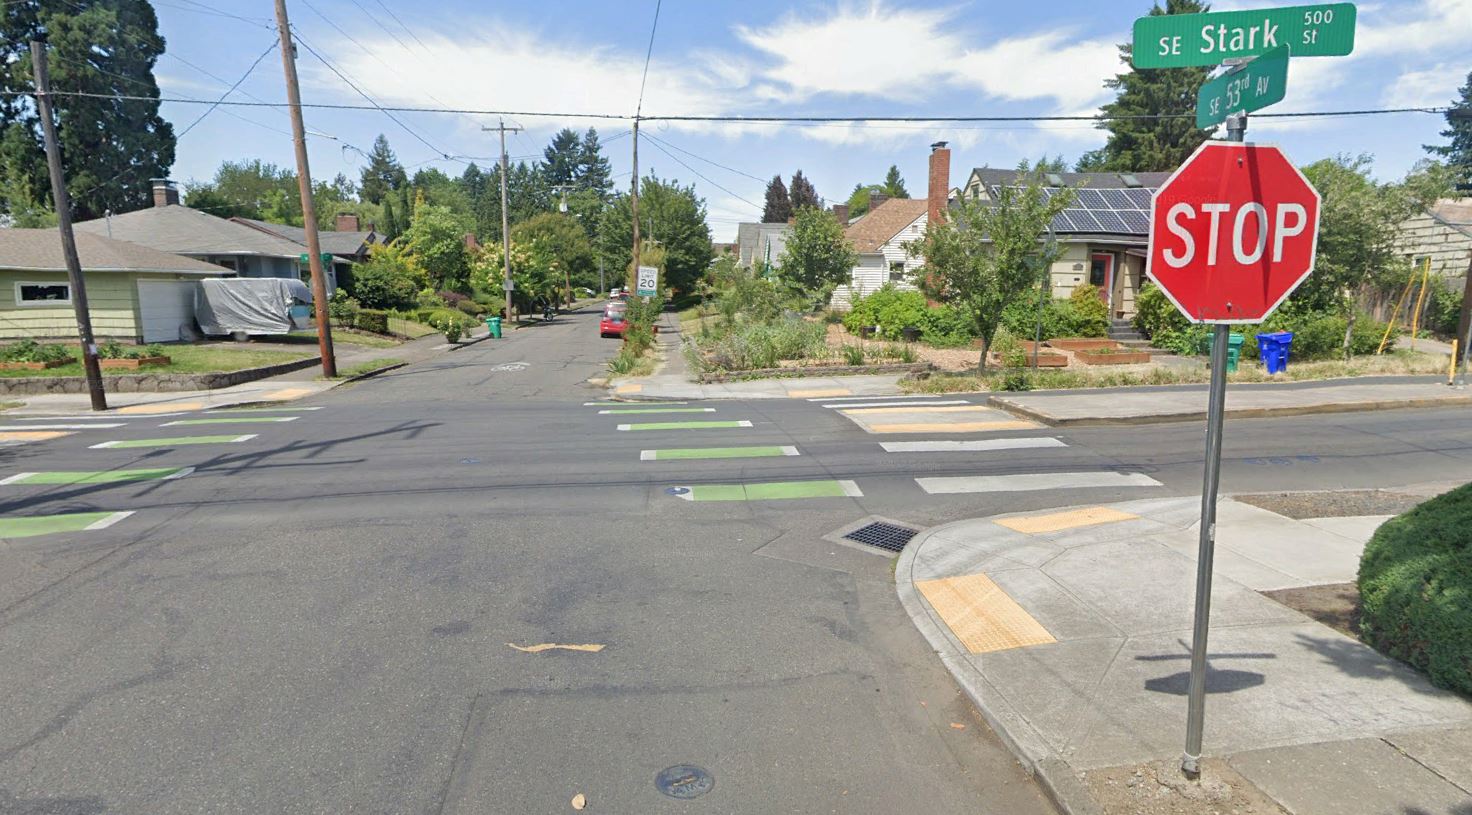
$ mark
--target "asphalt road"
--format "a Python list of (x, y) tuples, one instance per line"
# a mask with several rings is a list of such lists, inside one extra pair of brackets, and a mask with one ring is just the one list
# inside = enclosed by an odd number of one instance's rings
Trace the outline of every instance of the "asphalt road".
[[(592, 310), (476, 345), (296, 404), (309, 410), (119, 418), (125, 425), (0, 450), (0, 473), (194, 467), (180, 479), (106, 484), (0, 485), (3, 516), (132, 511), (107, 528), (0, 541), (0, 680), (9, 702), (0, 711), (0, 813), (368, 812), (535, 813), (570, 811), (573, 795), (586, 795), (589, 813), (1047, 812), (1049, 805), (976, 715), (905, 617), (894, 595), (889, 556), (822, 538), (871, 514), (922, 526), (1002, 511), (1199, 491), (1200, 425), (991, 432), (986, 438), (1057, 438), (1061, 446), (999, 453), (884, 453), (873, 436), (822, 403), (794, 400), (706, 403), (715, 413), (613, 415), (586, 381), (617, 346), (598, 337)], [(1472, 430), (1463, 411), (1397, 411), (1231, 422), (1222, 485), (1227, 491), (1388, 486), (1472, 477)], [(861, 496), (762, 501), (682, 501), (680, 487), (813, 480), (852, 481)], [(1062, 480), (1058, 489), (931, 495), (915, 477), (1029, 475)], [(641, 461), (642, 450), (741, 445), (795, 447), (801, 455), (721, 460)], [(654, 785), (659, 770), (684, 763), (708, 769), (715, 786), (693, 802), (666, 797)], [(1077, 472), (1146, 473), (1159, 486), (1091, 488), (1066, 484)], [(618, 431), (621, 422), (748, 420), (743, 428)], [(255, 434), (244, 442), (147, 447), (91, 445), (190, 436)], [(289, 418), (293, 421), (164, 426), (173, 420)], [(591, 648), (520, 651), (544, 644)]]

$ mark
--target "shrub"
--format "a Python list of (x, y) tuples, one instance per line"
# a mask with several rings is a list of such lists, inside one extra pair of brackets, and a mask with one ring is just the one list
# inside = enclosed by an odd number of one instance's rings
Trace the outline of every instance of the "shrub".
[(97, 346), (97, 355), (99, 359), (122, 359), (126, 357), (126, 349), (119, 343), (115, 340), (109, 340)]
[[(1019, 338), (1033, 339), (1037, 331), (1039, 291), (1034, 289), (1011, 302), (1004, 308), (1000, 325)], [(1052, 299), (1043, 301), (1042, 339), (1073, 335), (1075, 331), (1072, 310), (1068, 301)]]
[(1069, 299), (1073, 335), (1083, 337), (1102, 337), (1107, 336), (1110, 320), (1108, 305), (1100, 297), (1100, 289), (1090, 284), (1083, 284), (1074, 288)]
[(846, 344), (842, 347), (841, 352), (846, 365), (853, 366), (860, 366), (864, 364), (865, 360), (865, 351), (863, 345), (851, 344)]
[(15, 343), (0, 349), (0, 361), (9, 362), (50, 362), (64, 360), (70, 361), (74, 359), (72, 351), (65, 346), (57, 344), (40, 345), (33, 340), (27, 339)]
[(463, 313), (472, 317), (477, 317), (486, 310), (479, 304), (470, 299), (466, 298), (458, 301), (457, 308)]
[(1020, 347), (1013, 347), (1001, 356), (1005, 368), (1000, 386), (1003, 391), (1026, 391), (1031, 390), (1032, 386), (1027, 366), (1029, 361), (1027, 355)]
[(1204, 325), (1186, 324), (1180, 328), (1164, 327), (1158, 329), (1150, 342), (1154, 347), (1184, 356), (1200, 354), (1204, 342), (1210, 337), (1211, 329)]
[(971, 316), (952, 305), (943, 305), (926, 309), (921, 323), (922, 337), (927, 344), (938, 347), (960, 347), (969, 344), (974, 335), (974, 323)]
[(849, 313), (843, 320), (845, 327), (852, 333), (859, 333), (860, 328), (879, 325), (881, 335), (889, 339), (898, 339), (906, 327), (923, 328), (927, 318), (927, 307), (924, 295), (917, 291), (901, 291), (889, 283), (871, 294), (854, 301)]
[(1468, 484), (1430, 500), (1382, 525), (1366, 546), (1360, 565), (1358, 580), (1363, 609), (1360, 628), (1365, 639), (1381, 651), (1425, 671), (1436, 685), (1472, 695), (1472, 484)]
[(356, 328), (373, 333), (382, 334), (388, 334), (388, 313), (381, 310), (364, 308), (357, 313), (354, 324)]
[(1184, 331), (1191, 324), (1169, 299), (1160, 287), (1151, 283), (1144, 286), (1137, 296), (1135, 302), (1136, 313), (1132, 321), (1135, 328), (1147, 338), (1154, 339), (1161, 331)]
[(811, 322), (793, 316), (771, 324), (755, 323), (739, 324), (723, 336), (711, 342), (709, 349), (709, 363), (717, 368), (732, 371), (776, 367), (780, 360), (795, 360), (821, 357), (827, 354), (825, 325), (820, 322)]
[(1427, 329), (1442, 336), (1455, 336), (1459, 325), (1463, 293), (1443, 285), (1437, 285), (1429, 297), (1429, 303), (1426, 307), (1424, 324)]
[(357, 266), (354, 275), (354, 293), (362, 307), (374, 309), (395, 309), (413, 305), (416, 293), (412, 277), (386, 262), (371, 261)]
[(330, 300), (328, 307), (329, 317), (333, 324), (350, 328), (356, 324), (356, 317), (361, 308), (359, 301), (352, 297), (348, 296), (344, 289), (339, 288)]

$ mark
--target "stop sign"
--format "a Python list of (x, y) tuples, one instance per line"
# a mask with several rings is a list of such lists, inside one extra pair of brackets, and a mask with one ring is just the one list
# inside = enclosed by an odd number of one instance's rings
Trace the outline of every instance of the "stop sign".
[(1314, 269), (1321, 196), (1277, 147), (1208, 140), (1162, 185), (1153, 197), (1146, 273), (1193, 323), (1254, 323), (1263, 321)]

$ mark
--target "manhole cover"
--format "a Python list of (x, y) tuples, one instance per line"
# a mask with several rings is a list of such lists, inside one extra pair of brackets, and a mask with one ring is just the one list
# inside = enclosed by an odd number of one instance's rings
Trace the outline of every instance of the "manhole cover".
[(898, 552), (917, 534), (917, 530), (884, 522), (874, 522), (861, 527), (842, 536), (847, 539), (889, 551)]
[(710, 792), (714, 785), (713, 776), (704, 769), (693, 765), (676, 765), (663, 770), (656, 775), (655, 783), (660, 792), (670, 797), (680, 799), (693, 799)]

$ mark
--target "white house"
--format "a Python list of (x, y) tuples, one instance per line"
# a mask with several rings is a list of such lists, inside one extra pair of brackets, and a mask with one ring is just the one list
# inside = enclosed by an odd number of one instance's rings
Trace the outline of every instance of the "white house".
[(845, 311), (855, 299), (875, 291), (887, 283), (893, 283), (899, 289), (914, 290), (910, 275), (924, 264), (923, 258), (910, 256), (904, 244), (922, 239), (928, 220), (928, 201), (913, 199), (888, 199), (849, 226), (845, 233), (858, 255), (858, 261), (852, 272), (849, 284), (835, 290), (831, 303), (832, 308)]

